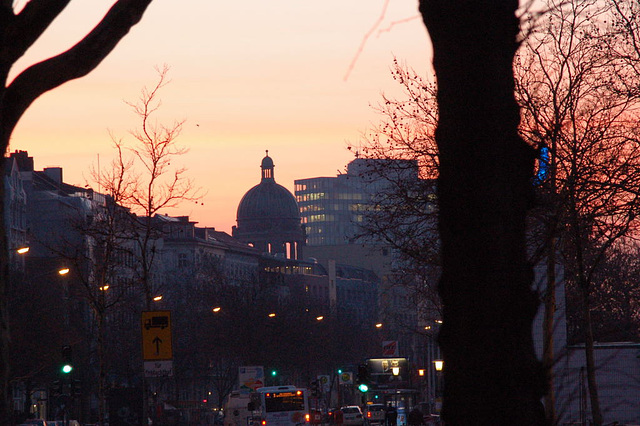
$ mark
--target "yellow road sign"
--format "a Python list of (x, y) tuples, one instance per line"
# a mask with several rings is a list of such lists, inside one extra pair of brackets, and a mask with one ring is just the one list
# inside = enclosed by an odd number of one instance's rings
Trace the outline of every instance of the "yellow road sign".
[(144, 311), (142, 314), (142, 334), (143, 356), (143, 360), (167, 360), (172, 359), (171, 311)]

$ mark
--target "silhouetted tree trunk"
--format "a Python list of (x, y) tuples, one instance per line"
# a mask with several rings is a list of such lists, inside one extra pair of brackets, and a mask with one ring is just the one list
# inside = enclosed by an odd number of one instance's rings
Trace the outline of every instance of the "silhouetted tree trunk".
[[(35, 99), (44, 93), (66, 82), (86, 75), (97, 66), (140, 19), (152, 0), (118, 0), (94, 29), (77, 44), (65, 52), (28, 67), (8, 85), (8, 76), (12, 66), (43, 33), (72, 0), (30, 0), (16, 15), (13, 0), (0, 0), (0, 143), (3, 154), (6, 150), (12, 133), (19, 119)], [(9, 273), (6, 232), (3, 224), (0, 228), (0, 425), (9, 424), (11, 415), (7, 402), (8, 353), (9, 336), (6, 299)], [(4, 198), (4, 184), (0, 182), (0, 201)], [(4, 205), (0, 202), (0, 218), (4, 218)]]
[(534, 153), (518, 135), (519, 109), (515, 101), (512, 63), (518, 44), (519, 22), (515, 15), (519, 1), (421, 0), (420, 10), (432, 40), (438, 88), (439, 119), (436, 136), (440, 157), (440, 171), (438, 185), (440, 234), (442, 243), (442, 274), (439, 291), (443, 304), (443, 322), (439, 340), (444, 356), (444, 395), (443, 418), (447, 425), (496, 424), (541, 425), (546, 423), (541, 400), (545, 392), (545, 372), (535, 355), (532, 337), (532, 323), (538, 307), (538, 298), (531, 289), (533, 271), (527, 260), (525, 237), (525, 220), (531, 197), (531, 178), (533, 174)]

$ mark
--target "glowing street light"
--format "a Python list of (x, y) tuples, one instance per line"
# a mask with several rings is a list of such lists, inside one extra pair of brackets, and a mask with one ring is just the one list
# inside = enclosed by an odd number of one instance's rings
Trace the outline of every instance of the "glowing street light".
[(219, 307), (216, 307), (212, 308), (212, 312), (217, 313), (221, 311), (221, 307), (217, 306)]
[(441, 372), (443, 369), (444, 365), (444, 361), (442, 360), (435, 360), (433, 361), (435, 369), (437, 372)]
[(69, 273), (70, 271), (70, 269), (65, 267), (66, 268), (62, 268), (57, 271), (59, 275), (65, 275)]
[(30, 248), (28, 247), (21, 247), (16, 250), (16, 252), (19, 254), (24, 254), (28, 252), (29, 252)]
[(161, 295), (160, 295), (153, 297), (153, 299), (152, 300), (156, 302), (157, 302), (163, 299), (163, 296)]
[(269, 318), (273, 318), (276, 317), (276, 313), (269, 313), (268, 316)]
[(375, 326), (377, 328), (382, 328), (383, 324), (381, 323), (376, 323)]
[(108, 284), (100, 287), (99, 286), (99, 290), (102, 291), (106, 291), (108, 290), (110, 286)]

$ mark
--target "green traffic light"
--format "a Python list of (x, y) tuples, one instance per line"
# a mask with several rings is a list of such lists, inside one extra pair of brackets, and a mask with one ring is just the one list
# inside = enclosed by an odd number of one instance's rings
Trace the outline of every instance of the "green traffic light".
[(70, 373), (73, 369), (72, 365), (66, 364), (62, 367), (61, 371), (66, 374)]
[(363, 393), (366, 393), (369, 389), (367, 385), (365, 384), (360, 384), (358, 387), (359, 391)]
[(276, 370), (272, 370), (271, 372), (271, 376), (274, 377), (277, 375), (277, 371)]

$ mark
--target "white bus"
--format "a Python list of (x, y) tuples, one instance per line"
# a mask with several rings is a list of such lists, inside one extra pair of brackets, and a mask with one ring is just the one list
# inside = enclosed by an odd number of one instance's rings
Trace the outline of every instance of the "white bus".
[(251, 394), (244, 394), (237, 391), (232, 391), (232, 393), (228, 396), (223, 408), (224, 416), (223, 426), (253, 426), (253, 415), (254, 417), (252, 398)]
[(308, 394), (306, 389), (288, 385), (289, 386), (278, 386), (257, 388), (256, 392), (259, 399), (259, 409), (261, 413), (261, 426), (308, 426), (310, 418), (309, 413)]

